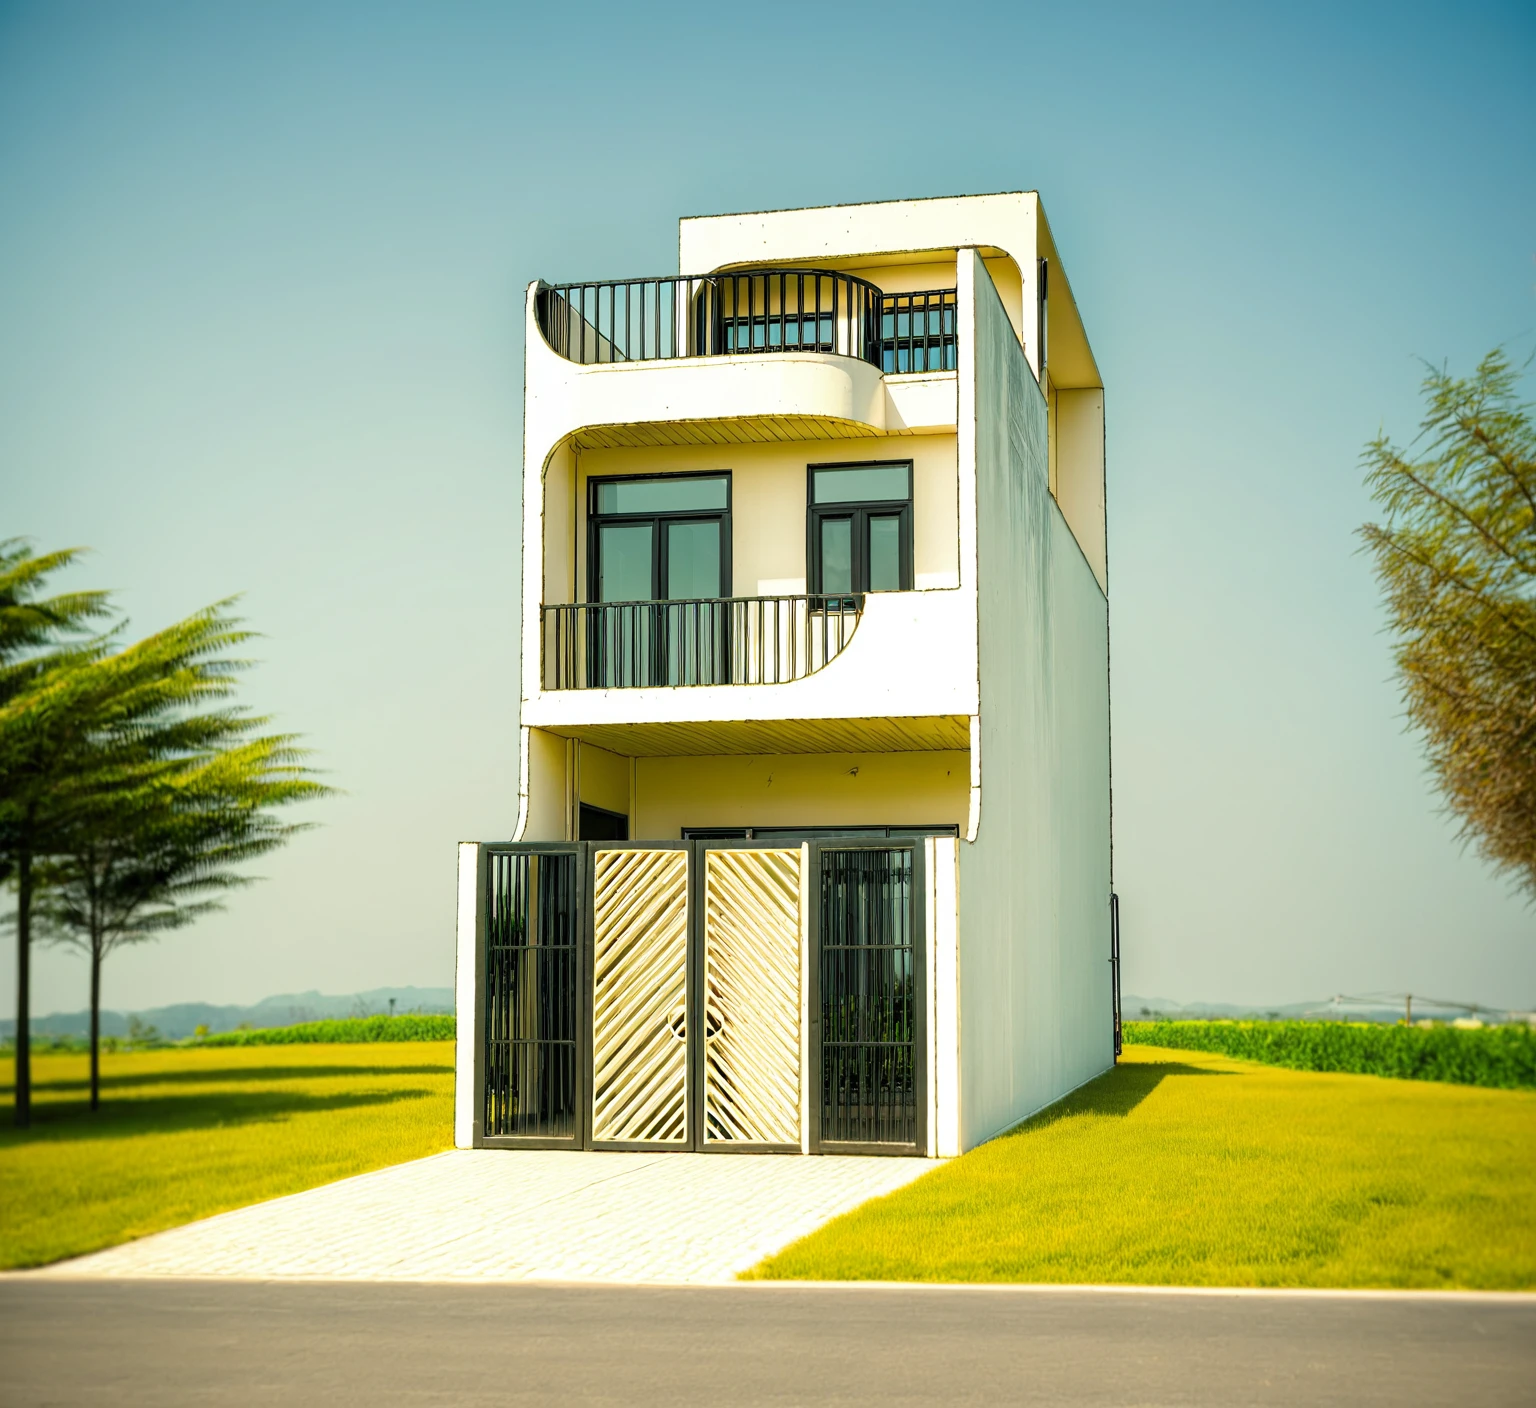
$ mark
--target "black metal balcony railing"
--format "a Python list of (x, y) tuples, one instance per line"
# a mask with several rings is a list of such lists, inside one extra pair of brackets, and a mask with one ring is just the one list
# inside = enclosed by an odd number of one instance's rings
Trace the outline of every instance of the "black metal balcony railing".
[(867, 281), (847, 274), (806, 269), (757, 270), (748, 272), (544, 286), (537, 293), (537, 315), (541, 331), (553, 350), (575, 363), (593, 364), (760, 352), (813, 351), (854, 357), (880, 367), (882, 291)]
[(861, 596), (799, 596), (563, 604), (542, 606), (543, 681), (545, 690), (788, 683), (805, 677), (824, 667), (842, 651), (855, 633), (862, 609)]
[(939, 290), (883, 295), (881, 318), (881, 368), (886, 373), (926, 372), (955, 370), (957, 363), (956, 289)]

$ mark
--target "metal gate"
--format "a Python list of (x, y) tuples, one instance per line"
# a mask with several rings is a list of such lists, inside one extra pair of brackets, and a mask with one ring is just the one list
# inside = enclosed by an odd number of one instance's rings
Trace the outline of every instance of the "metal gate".
[(917, 1153), (926, 1149), (921, 841), (763, 843), (699, 841), (482, 846), (479, 1076), (483, 1142), (490, 1145), (751, 1152), (810, 1150)]
[(818, 1149), (842, 1152), (918, 1153), (926, 1150), (926, 1025), (925, 962), (919, 896), (925, 892), (921, 843), (865, 846), (828, 842), (812, 847), (818, 886), (814, 1009), (820, 1026), (814, 1087), (819, 1095)]
[(583, 856), (575, 845), (537, 851), (487, 847), (483, 856), (484, 940), (482, 949), (483, 1039), (481, 1045), (481, 1120), (485, 1140), (579, 1146), (582, 1136), (584, 1050), (581, 991), (582, 958), (581, 885)]

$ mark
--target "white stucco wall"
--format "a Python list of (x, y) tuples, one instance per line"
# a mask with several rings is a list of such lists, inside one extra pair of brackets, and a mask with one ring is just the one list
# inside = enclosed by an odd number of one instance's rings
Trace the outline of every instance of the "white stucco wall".
[(457, 1148), (472, 1148), (475, 1135), (475, 1047), (478, 1040), (477, 1007), (477, 953), (480, 844), (462, 842), (458, 848), (458, 869), (455, 996), (456, 1020), (454, 1139)]
[(976, 464), (979, 691), (979, 807), (974, 840), (960, 845), (960, 1142), (968, 1148), (1017, 1122), (1112, 1064), (1109, 928), (1110, 853), (1107, 600), (1047, 487), (1045, 404), (987, 273), (974, 255), (970, 277), (961, 279), (962, 301), (972, 284), (974, 331), (974, 356), (962, 359), (960, 462)]

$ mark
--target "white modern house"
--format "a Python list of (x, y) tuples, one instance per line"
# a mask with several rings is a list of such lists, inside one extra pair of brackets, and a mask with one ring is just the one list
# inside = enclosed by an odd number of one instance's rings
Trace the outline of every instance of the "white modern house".
[(511, 841), (460, 846), (456, 1142), (461, 1145), (952, 1156), (989, 1138), (1113, 1064), (1118, 1030), (1112, 897), (1104, 400), (1102, 382), (1037, 194), (1014, 193), (682, 219), (678, 276), (534, 286), (527, 291), (519, 799)]

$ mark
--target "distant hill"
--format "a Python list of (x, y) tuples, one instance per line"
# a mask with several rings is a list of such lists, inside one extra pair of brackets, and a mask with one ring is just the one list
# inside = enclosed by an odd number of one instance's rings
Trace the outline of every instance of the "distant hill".
[[(196, 1027), (204, 1024), (212, 1033), (233, 1030), (244, 1024), (254, 1028), (292, 1025), (327, 1018), (371, 1015), (390, 1012), (390, 999), (394, 999), (396, 1013), (451, 1013), (454, 1009), (454, 989), (406, 986), (375, 989), (354, 994), (328, 995), (316, 991), (270, 996), (251, 1006), (182, 1003), (130, 1012), (104, 1010), (101, 1014), (101, 1034), (108, 1036), (126, 1036), (130, 1016), (156, 1028), (165, 1038), (178, 1039), (192, 1035)], [(89, 1029), (89, 1011), (34, 1016), (30, 1025), (34, 1036), (85, 1036)], [(0, 1020), (0, 1038), (12, 1038), (15, 1031), (14, 1018)]]
[[(1205, 1020), (1225, 1018), (1249, 1020), (1337, 1020), (1391, 1023), (1404, 1019), (1405, 1007), (1401, 998), (1339, 998), (1264, 1007), (1202, 1002), (1183, 1004), (1164, 998), (1149, 998), (1123, 993), (1121, 1007), (1123, 1021), (1164, 1019), (1179, 1020)], [(1469, 1015), (1470, 1005), (1441, 1005), (1427, 998), (1414, 997), (1412, 1009), (1413, 1020), (1428, 1019), (1449, 1020)], [(1485, 1020), (1502, 1021), (1516, 1014), (1480, 1007), (1476, 1013)]]

